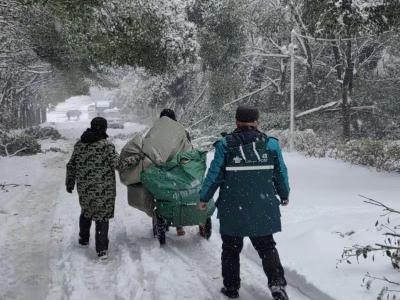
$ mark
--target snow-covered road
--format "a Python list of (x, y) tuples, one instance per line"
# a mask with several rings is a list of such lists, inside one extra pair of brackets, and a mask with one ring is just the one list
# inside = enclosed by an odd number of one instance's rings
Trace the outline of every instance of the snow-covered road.
[[(128, 206), (126, 199), (126, 188), (118, 183), (115, 219), (110, 223), (110, 260), (101, 264), (96, 258), (93, 238), (89, 249), (79, 248), (77, 243), (79, 208), (76, 194), (66, 194), (64, 184), (65, 164), (70, 154), (48, 153), (30, 157), (16, 157), (0, 160), (0, 182), (28, 184), (32, 187), (19, 186), (0, 193), (0, 299), (130, 299), (224, 299), (219, 292), (222, 282), (220, 268), (220, 239), (218, 233), (218, 221), (214, 219), (214, 232), (210, 241), (201, 240), (196, 228), (188, 228), (186, 236), (177, 238), (173, 230), (167, 234), (167, 247), (160, 248), (158, 242), (152, 237), (151, 220), (144, 214)], [(288, 293), (295, 300), (311, 299), (316, 300), (341, 299), (376, 299), (376, 290), (367, 291), (359, 285), (366, 269), (392, 275), (390, 267), (383, 264), (372, 264), (336, 267), (336, 259), (340, 256), (342, 248), (357, 241), (363, 242), (376, 233), (371, 230), (379, 212), (363, 204), (357, 195), (366, 194), (396, 206), (400, 176), (396, 174), (377, 173), (367, 169), (325, 159), (309, 159), (297, 154), (285, 154), (293, 190), (290, 206), (282, 209), (284, 227), (282, 233), (276, 235), (278, 246), (289, 282)], [(247, 241), (241, 259), (242, 290), (240, 299), (270, 299), (267, 289), (267, 282), (257, 255)], [(59, 130), (70, 139), (53, 144), (46, 142), (44, 148), (52, 146), (62, 147), (70, 153), (74, 141), (87, 125), (87, 121), (56, 123)], [(350, 237), (342, 238), (335, 233), (354, 230), (355, 234)], [(144, 128), (133, 124), (123, 131), (131, 133)], [(116, 146), (120, 149), (125, 141), (115, 139)], [(119, 130), (110, 130), (111, 135), (119, 134)]]
[(61, 186), (59, 181), (64, 175), (64, 155), (40, 155), (34, 159), (16, 158), (1, 161), (1, 182), (20, 184), (29, 184), (33, 187), (24, 187), (8, 188), (10, 192), (0, 192), (0, 229), (0, 268), (1, 272), (0, 289), (0, 299), (45, 299), (47, 292), (47, 285), (51, 278), (49, 266), (49, 258), (55, 250), (53, 241), (54, 233), (53, 223), (54, 209)]

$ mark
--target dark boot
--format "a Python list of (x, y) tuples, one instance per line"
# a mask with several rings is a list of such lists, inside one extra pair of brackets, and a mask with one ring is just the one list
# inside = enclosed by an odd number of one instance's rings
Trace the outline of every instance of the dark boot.
[(80, 230), (79, 235), (79, 245), (85, 247), (89, 245), (90, 231), (92, 221), (90, 218), (86, 218), (82, 212), (80, 216), (79, 223)]
[(285, 287), (283, 286), (271, 286), (270, 288), (272, 296), (274, 300), (289, 300), (288, 296), (285, 290)]
[(181, 226), (177, 226), (179, 227), (176, 227), (177, 236), (184, 236), (186, 233), (183, 227)]
[(108, 251), (106, 250), (102, 251), (101, 250), (98, 254), (98, 256), (99, 260), (103, 261), (108, 259)]
[(239, 293), (237, 289), (229, 289), (225, 287), (221, 288), (221, 293), (225, 295), (226, 297), (231, 298), (237, 298), (239, 297)]
[(108, 238), (109, 222), (108, 220), (106, 221), (96, 221), (96, 237), (95, 235), (96, 241), (96, 251), (100, 258), (100, 254), (101, 254), (108, 251), (108, 246), (109, 242)]

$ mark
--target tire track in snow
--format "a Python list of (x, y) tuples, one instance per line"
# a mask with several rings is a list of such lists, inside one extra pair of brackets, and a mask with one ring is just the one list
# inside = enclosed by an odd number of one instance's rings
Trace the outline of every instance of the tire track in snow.
[[(134, 209), (127, 206), (123, 191), (124, 187), (119, 186), (118, 206), (115, 220), (110, 223), (110, 261), (105, 265), (97, 263), (93, 248), (94, 241), (92, 236), (90, 249), (81, 249), (77, 247), (77, 222), (78, 214), (72, 219), (64, 220), (66, 229), (65, 233), (68, 237), (63, 250), (65, 262), (59, 271), (66, 273), (64, 284), (65, 295), (67, 299), (77, 299), (84, 294), (89, 299), (95, 296), (99, 299), (105, 299), (114, 298), (119, 300), (136, 299), (150, 300), (167, 299), (225, 299), (219, 292), (222, 282), (220, 271), (220, 242), (215, 228), (213, 237), (207, 242), (198, 235), (197, 229), (187, 228), (187, 235), (183, 237), (176, 237), (173, 228), (167, 235), (167, 246), (160, 248), (158, 241), (152, 237), (151, 224), (151, 219)], [(270, 299), (267, 287), (267, 281), (257, 254), (253, 258), (245, 246), (242, 256), (241, 270), (242, 279), (241, 299)], [(299, 283), (288, 272), (289, 292), (293, 299), (307, 299), (320, 300), (329, 298), (307, 297), (297, 291), (294, 282)], [(94, 274), (105, 271), (110, 278), (105, 279)], [(84, 269), (87, 276), (82, 278), (80, 268)], [(300, 289), (304, 288), (302, 283)]]
[[(215, 299), (215, 294), (210, 294), (208, 288), (204, 287), (204, 280), (198, 277), (196, 272), (193, 268), (193, 265), (187, 263), (176, 257), (176, 255), (170, 252), (167, 247), (160, 247), (157, 239), (152, 238), (151, 225), (151, 221), (147, 216), (140, 221), (148, 223), (143, 228), (131, 236), (129, 244), (134, 245), (132, 257), (140, 264), (143, 271), (144, 292), (141, 298), (136, 299)], [(196, 287), (197, 293), (192, 289)]]
[[(60, 189), (58, 209), (55, 215), (54, 238), (62, 241), (58, 243), (59, 253), (54, 257), (52, 274), (62, 274), (59, 279), (53, 280), (53, 293), (46, 299), (89, 299), (144, 300), (207, 299), (226, 300), (219, 292), (222, 282), (220, 271), (220, 239), (215, 227), (213, 231), (214, 235), (209, 242), (203, 240), (193, 229), (187, 228), (188, 234), (183, 237), (176, 237), (173, 229), (167, 235), (167, 247), (160, 248), (158, 241), (152, 237), (151, 220), (144, 214), (128, 206), (126, 198), (126, 188), (118, 183), (115, 219), (110, 222), (110, 260), (105, 264), (97, 263), (94, 248), (94, 235), (91, 236), (91, 244), (89, 249), (77, 248), (79, 207), (76, 193), (72, 196), (65, 194), (64, 188)], [(267, 283), (258, 255), (254, 256), (245, 248), (241, 257), (242, 280), (241, 299), (270, 299)], [(288, 293), (293, 299), (332, 300), (315, 288), (313, 294), (309, 284), (301, 276), (286, 270), (289, 283)]]
[[(315, 286), (307, 281), (306, 278), (295, 271), (285, 268), (285, 276), (288, 282), (288, 286), (293, 290), (297, 291), (301, 295), (306, 298), (312, 300), (334, 300), (334, 299), (320, 290)], [(254, 249), (252, 249), (251, 245), (247, 245), (242, 253), (248, 263), (251, 264), (256, 265), (260, 268), (260, 259), (258, 255)]]
[[(61, 167), (64, 163), (65, 155), (58, 154), (49, 156), (40, 153), (35, 159), (35, 169), (19, 171), (35, 175), (27, 177), (31, 182), (32, 186), (24, 191), (14, 190), (9, 193), (10, 197), (15, 191), (16, 195), (7, 205), (17, 214), (9, 218), (9, 222), (5, 227), (6, 243), (2, 244), (0, 250), (0, 263), (3, 276), (8, 278), (7, 282), (0, 283), (0, 299), (44, 299), (48, 292), (48, 287), (51, 277), (48, 260), (54, 250), (51, 241), (54, 230), (51, 226), (52, 215), (59, 188), (59, 182), (57, 178), (61, 175)], [(52, 176), (47, 176), (50, 170)]]
[[(219, 289), (222, 285), (222, 278), (220, 274), (221, 263), (219, 258), (221, 254), (220, 247), (213, 238), (211, 242), (202, 241), (195, 243), (182, 241), (181, 244), (186, 243), (178, 248), (177, 245), (173, 245), (170, 250), (187, 263), (193, 265), (197, 272), (201, 274), (200, 277), (210, 278), (214, 278), (219, 280), (214, 280), (213, 285), (208, 287), (214, 289), (219, 295)], [(245, 258), (246, 256), (242, 254), (241, 257), (241, 269), (242, 287), (240, 291), (241, 299), (272, 299), (267, 288), (267, 279), (262, 269), (261, 262), (255, 263)], [(289, 287), (288, 292), (294, 299), (310, 299), (312, 298), (305, 297)], [(207, 260), (198, 260), (199, 257), (207, 257)], [(225, 299), (223, 296), (221, 299)]]

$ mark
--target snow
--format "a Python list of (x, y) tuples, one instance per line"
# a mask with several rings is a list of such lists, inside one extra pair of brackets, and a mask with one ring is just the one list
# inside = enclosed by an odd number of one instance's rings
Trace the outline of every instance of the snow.
[[(89, 120), (66, 121), (61, 112), (66, 109), (84, 108), (90, 100), (83, 98), (82, 102), (76, 99), (59, 106), (48, 117), (67, 139), (55, 142), (43, 141), (43, 148), (58, 147), (67, 150), (68, 154), (50, 152), (29, 157), (0, 158), (0, 182), (14, 183), (31, 186), (10, 187), (8, 192), (0, 192), (0, 299), (223, 299), (219, 292), (222, 282), (220, 268), (221, 241), (218, 233), (219, 225), (214, 216), (213, 235), (209, 241), (202, 240), (196, 227), (186, 227), (187, 234), (183, 237), (177, 237), (173, 229), (167, 234), (167, 245), (162, 249), (152, 236), (151, 221), (146, 215), (128, 206), (125, 187), (118, 183), (115, 218), (110, 223), (110, 256), (108, 262), (99, 262), (94, 251), (94, 227), (89, 248), (78, 248), (78, 219), (80, 211), (76, 191), (71, 195), (64, 191), (65, 164), (69, 158), (74, 142), (89, 124)], [(391, 267), (386, 258), (376, 254), (375, 263), (368, 260), (350, 265), (344, 264), (336, 268), (336, 262), (345, 246), (371, 243), (382, 238), (373, 226), (380, 212), (375, 208), (364, 204), (358, 195), (362, 194), (398, 207), (399, 174), (381, 173), (333, 160), (307, 158), (296, 153), (285, 153), (292, 189), (289, 207), (282, 207), (283, 231), (275, 236), (278, 248), (289, 283), (288, 292), (292, 299), (300, 300), (305, 299), (325, 300), (332, 299), (376, 299), (378, 286), (373, 285), (370, 291), (360, 286), (363, 275), (368, 271), (372, 274), (383, 274), (395, 280), (399, 275)], [(241, 272), (242, 280), (241, 299), (270, 299), (267, 289), (267, 282), (258, 256), (247, 239), (241, 258)], [(122, 133), (128, 135), (144, 129), (142, 125), (129, 123), (124, 130), (108, 130), (111, 137)], [(127, 140), (113, 139), (119, 151)], [(351, 236), (339, 234), (354, 231)]]
[[(399, 174), (379, 173), (364, 167), (353, 166), (349, 164), (329, 159), (321, 159), (305, 158), (296, 153), (286, 154), (286, 159), (291, 177), (292, 194), (290, 206), (283, 209), (283, 232), (277, 235), (278, 245), (282, 245), (279, 249), (286, 267), (300, 273), (316, 286), (336, 299), (376, 299), (378, 286), (374, 286), (370, 292), (361, 286), (361, 280), (367, 271), (376, 275), (385, 275), (393, 279), (398, 277), (398, 272), (394, 271), (386, 258), (376, 254), (375, 263), (370, 260), (365, 261), (361, 260), (359, 266), (354, 260), (352, 265), (342, 264), (336, 270), (336, 259), (339, 259), (344, 247), (356, 244), (372, 244), (377, 241), (383, 241), (383, 237), (374, 229), (374, 224), (381, 212), (375, 208), (363, 203), (360, 194), (382, 201), (391, 206), (398, 207)], [(342, 238), (337, 232), (343, 233), (355, 230), (355, 234)], [(295, 252), (290, 246), (295, 245)]]
[(93, 104), (93, 100), (88, 96), (76, 96), (78, 97), (73, 97), (57, 105), (54, 112), (48, 113), (48, 117), (47, 119), (49, 123), (53, 122), (58, 123), (62, 122), (66, 122), (67, 120), (66, 112), (69, 110), (78, 110), (82, 112), (82, 115), (80, 116), (80, 120), (88, 120), (88, 107)]

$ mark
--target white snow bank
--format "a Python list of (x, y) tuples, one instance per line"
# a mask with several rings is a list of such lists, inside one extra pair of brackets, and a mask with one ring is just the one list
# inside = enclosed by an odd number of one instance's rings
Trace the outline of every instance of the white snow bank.
[[(281, 209), (283, 217), (283, 232), (276, 235), (279, 249), (284, 265), (289, 269), (295, 270), (320, 289), (336, 299), (375, 299), (379, 291), (379, 284), (375, 283), (370, 291), (360, 286), (362, 279), (366, 272), (377, 275), (385, 275), (395, 280), (400, 275), (391, 266), (388, 259), (379, 255), (375, 255), (375, 263), (370, 259), (365, 261), (361, 258), (359, 266), (354, 260), (352, 265), (342, 264), (336, 269), (336, 259), (340, 258), (344, 247), (356, 244), (373, 244), (378, 241), (383, 241), (381, 234), (375, 230), (374, 224), (381, 212), (375, 207), (365, 204), (358, 195), (361, 194), (384, 202), (395, 207), (399, 207), (398, 199), (400, 175), (374, 171), (364, 167), (358, 167), (335, 160), (306, 158), (296, 153), (285, 154), (292, 189), (290, 206)], [(353, 235), (342, 238), (336, 232), (345, 233), (352, 230), (356, 231)]]

